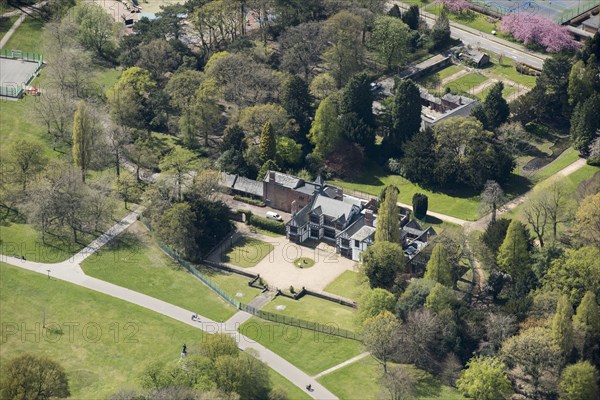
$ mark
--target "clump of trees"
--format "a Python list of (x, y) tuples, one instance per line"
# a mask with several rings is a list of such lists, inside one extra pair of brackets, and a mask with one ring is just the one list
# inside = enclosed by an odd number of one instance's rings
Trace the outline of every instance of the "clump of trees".
[(526, 45), (539, 45), (549, 52), (556, 53), (577, 48), (578, 44), (571, 35), (566, 26), (562, 26), (557, 24), (548, 18), (532, 13), (525, 13), (513, 12), (503, 16), (500, 27), (501, 30), (512, 35), (517, 40), (522, 42)]

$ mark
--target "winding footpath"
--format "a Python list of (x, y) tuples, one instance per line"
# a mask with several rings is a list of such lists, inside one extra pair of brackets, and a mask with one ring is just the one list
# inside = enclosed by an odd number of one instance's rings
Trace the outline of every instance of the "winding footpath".
[[(239, 325), (251, 317), (251, 315), (240, 311), (224, 323), (217, 322), (200, 315), (200, 323), (191, 320), (191, 315), (195, 313), (182, 308), (135, 291), (86, 275), (81, 268), (80, 264), (107, 243), (125, 230), (136, 221), (143, 208), (139, 208), (120, 221), (78, 253), (63, 262), (50, 264), (28, 261), (5, 255), (0, 255), (0, 261), (34, 272), (47, 275), (52, 279), (58, 279), (117, 298), (161, 314), (204, 331), (210, 334), (221, 333), (233, 336), (242, 351), (253, 350), (259, 359), (304, 391), (312, 398), (322, 400), (337, 399), (337, 397), (320, 384), (313, 378), (270, 350), (238, 332)], [(307, 393), (304, 387), (311, 383), (313, 391)]]

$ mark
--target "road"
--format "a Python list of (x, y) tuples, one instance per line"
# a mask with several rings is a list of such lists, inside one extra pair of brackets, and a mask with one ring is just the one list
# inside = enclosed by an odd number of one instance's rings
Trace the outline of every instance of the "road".
[[(462, 41), (466, 45), (478, 48), (478, 47), (486, 49), (500, 55), (511, 58), (516, 61), (530, 66), (537, 69), (541, 70), (544, 62), (549, 56), (529, 50), (522, 46), (497, 37), (491, 34), (484, 33), (456, 22), (450, 21), (451, 31), (451, 36)], [(433, 26), (437, 17), (421, 8), (420, 13), (430, 27)], [(395, 3), (402, 9), (408, 9), (409, 6), (403, 2), (392, 0), (387, 3), (390, 8)]]
[(248, 314), (239, 312), (232, 318), (224, 323), (213, 321), (206, 317), (200, 315), (201, 324), (190, 319), (193, 312), (135, 291), (95, 278), (86, 275), (80, 267), (80, 263), (100, 249), (104, 245), (117, 236), (134, 223), (142, 209), (137, 210), (129, 214), (106, 232), (77, 254), (62, 262), (52, 264), (38, 263), (4, 255), (0, 255), (0, 261), (15, 266), (61, 280), (114, 297), (156, 312), (209, 333), (221, 333), (230, 335), (234, 337), (240, 349), (244, 351), (252, 349), (256, 352), (258, 358), (298, 387), (305, 391), (306, 384), (311, 384), (313, 389), (309, 394), (312, 398), (322, 400), (337, 399), (337, 397), (320, 384), (315, 379), (267, 348), (238, 332), (239, 323), (249, 318)]

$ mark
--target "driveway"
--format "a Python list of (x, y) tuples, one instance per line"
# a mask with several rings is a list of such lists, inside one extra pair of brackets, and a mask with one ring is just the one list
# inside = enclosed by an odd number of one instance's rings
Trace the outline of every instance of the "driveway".
[[(326, 286), (346, 270), (355, 270), (355, 262), (336, 253), (334, 246), (321, 242), (314, 248), (293, 243), (283, 236), (279, 237), (272, 237), (256, 233), (246, 232), (245, 235), (255, 238), (273, 245), (274, 249), (255, 266), (250, 268), (244, 268), (243, 270), (254, 274), (258, 274), (265, 279), (269, 286), (287, 290), (291, 285), (297, 288), (305, 287), (312, 290), (322, 291)], [(292, 264), (294, 260), (301, 257), (308, 257), (315, 260), (315, 265), (309, 268), (300, 268)]]
[(240, 210), (238, 209), (248, 210), (252, 211), (252, 213), (259, 216), (264, 217), (268, 211), (272, 211), (277, 213), (283, 218), (284, 222), (288, 222), (291, 218), (291, 214), (278, 210), (268, 207), (261, 207), (242, 202), (240, 201), (234, 200), (233, 196), (223, 193), (219, 193), (217, 199), (221, 200), (227, 204), (232, 210)]

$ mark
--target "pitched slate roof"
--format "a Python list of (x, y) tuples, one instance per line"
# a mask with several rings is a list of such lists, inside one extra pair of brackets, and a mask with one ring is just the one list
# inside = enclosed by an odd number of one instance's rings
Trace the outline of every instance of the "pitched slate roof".
[(339, 220), (344, 222), (348, 220), (350, 216), (351, 212), (353, 208), (353, 204), (348, 203), (334, 199), (318, 194), (320, 195), (316, 195), (312, 208), (313, 212), (314, 211), (318, 210), (327, 216), (331, 217), (335, 220)]
[(238, 176), (233, 186), (233, 189), (236, 190), (258, 196), (263, 196), (264, 192), (263, 187), (264, 183), (261, 181), (257, 181), (253, 180), (243, 177)]
[(275, 182), (283, 186), (292, 189), (297, 189), (300, 185), (304, 184), (304, 180), (300, 178), (290, 175), (274, 171), (269, 171), (268, 171), (264, 178), (264, 182), (269, 182), (270, 178), (272, 172), (274, 172), (275, 176)]
[(374, 227), (366, 226), (361, 227), (355, 234), (350, 237), (350, 239), (355, 240), (362, 241), (367, 239), (374, 235), (376, 230)]

